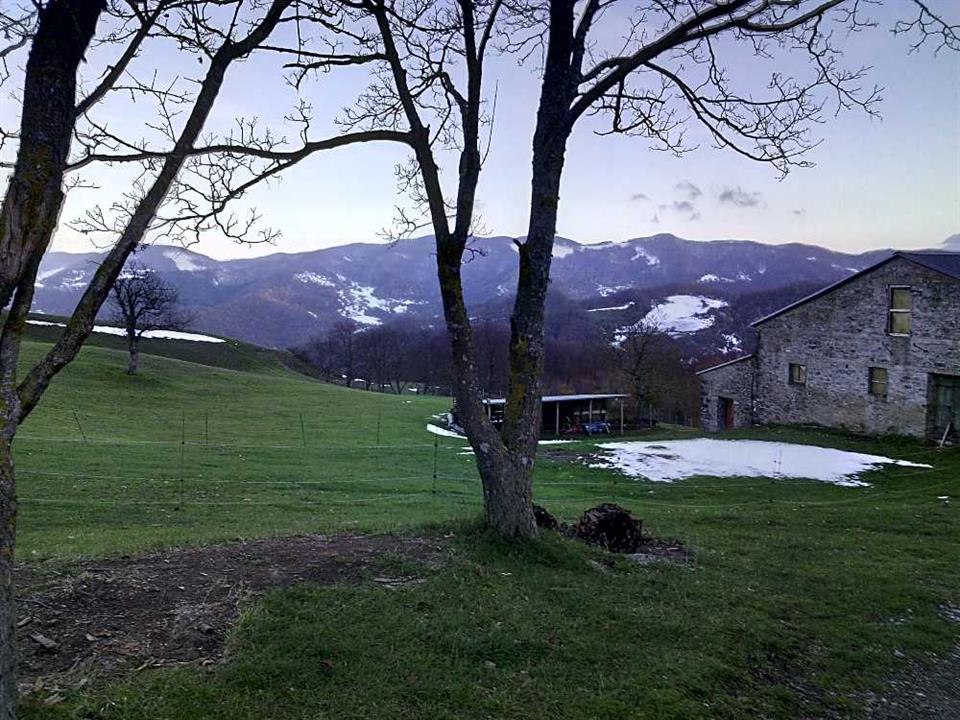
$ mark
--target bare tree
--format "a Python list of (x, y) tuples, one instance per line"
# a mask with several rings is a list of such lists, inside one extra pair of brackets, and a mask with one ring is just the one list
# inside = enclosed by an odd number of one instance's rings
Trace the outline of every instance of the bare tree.
[(616, 369), (627, 386), (634, 402), (634, 415), (638, 422), (647, 414), (652, 414), (652, 408), (662, 397), (666, 388), (682, 371), (681, 358), (674, 341), (654, 320), (645, 318), (629, 326), (618, 330), (612, 340), (610, 349)]
[(350, 386), (355, 378), (358, 366), (357, 359), (356, 337), (358, 329), (356, 323), (349, 321), (336, 322), (328, 335), (331, 351), (344, 379), (344, 384)]
[(341, 368), (337, 361), (333, 340), (330, 332), (310, 338), (302, 345), (290, 348), (290, 352), (296, 357), (306, 362), (323, 381), (336, 383), (342, 383)]
[[(374, 82), (342, 120), (349, 128), (401, 128), (413, 155), (411, 163), (397, 168), (398, 179), (413, 201), (414, 211), (401, 210), (399, 236), (426, 222), (434, 231), (439, 282), (454, 364), (454, 389), (462, 423), (474, 448), (483, 484), (487, 523), (505, 536), (531, 536), (535, 531), (532, 503), (532, 477), (540, 419), (539, 402), (544, 362), (544, 316), (564, 159), (572, 129), (583, 117), (608, 116), (610, 133), (640, 135), (679, 155), (693, 149), (685, 131), (699, 125), (716, 145), (772, 166), (781, 173), (809, 164), (804, 154), (817, 143), (811, 132), (834, 109), (858, 108), (874, 114), (880, 91), (862, 88), (865, 68), (844, 66), (836, 37), (823, 26), (834, 21), (854, 33), (873, 25), (864, 15), (866, 3), (856, 0), (727, 0), (648, 0), (635, 9), (612, 0), (551, 0), (547, 3), (455, 2), (356, 0), (344, 3), (352, 20), (340, 36), (357, 47), (354, 55), (374, 64)], [(497, 432), (484, 413), (474, 340), (460, 275), (475, 225), (475, 196), (484, 155), (482, 131), (490, 108), (483, 86), (486, 57), (495, 43), (528, 59), (540, 55), (542, 82), (533, 146), (530, 220), (525, 239), (517, 242), (519, 262), (518, 288), (512, 313), (507, 398), (502, 432)], [(745, 93), (738, 87), (750, 78), (724, 63), (725, 49), (733, 45), (751, 48), (758, 63), (771, 63), (771, 80), (764, 91)], [(956, 47), (957, 28), (932, 13), (924, 3), (910, 1), (919, 18), (894, 29), (940, 40), (938, 47)], [(438, 149), (455, 150), (458, 159), (455, 191), (444, 193)], [(776, 59), (795, 52), (807, 60), (811, 73), (800, 79), (790, 77)], [(300, 66), (304, 72), (337, 64), (319, 57)], [(609, 38), (619, 33), (623, 40), (612, 50)]]
[(178, 305), (180, 293), (178, 289), (153, 272), (137, 264), (129, 264), (113, 284), (111, 291), (111, 300), (115, 319), (126, 332), (129, 353), (128, 374), (137, 374), (139, 367), (139, 340), (145, 333), (154, 330), (184, 330), (192, 320)]
[[(552, 0), (512, 8), (510, 47), (529, 56), (541, 52), (542, 81), (533, 146), (530, 216), (526, 238), (519, 245), (519, 283), (511, 321), (510, 371), (502, 446), (493, 444), (497, 451), (505, 450), (513, 476), (505, 479), (504, 498), (529, 506), (509, 511), (509, 534), (530, 535), (534, 530), (529, 501), (540, 414), (539, 401), (544, 359), (544, 303), (548, 288), (562, 174), (568, 141), (575, 126), (584, 116), (608, 117), (608, 133), (638, 135), (678, 155), (694, 149), (687, 139), (687, 129), (699, 126), (716, 146), (772, 166), (783, 175), (792, 168), (810, 165), (805, 154), (818, 143), (810, 132), (833, 111), (856, 108), (875, 114), (880, 90), (862, 88), (866, 67), (846, 68), (838, 40), (823, 24), (835, 22), (852, 33), (873, 26), (859, 0), (725, 0), (651, 0), (628, 8), (613, 0)], [(916, 23), (896, 26), (895, 31), (920, 33), (915, 48), (936, 37), (939, 47), (957, 48), (958, 25), (947, 23), (919, 1), (902, 4), (918, 12)], [(749, 77), (724, 60), (731, 45), (750, 48), (758, 65), (772, 64), (768, 87), (744, 94), (739, 88)], [(793, 54), (806, 58), (810, 71), (805, 78), (793, 78), (784, 71), (783, 56)], [(619, 29), (623, 40), (613, 49), (607, 39)]]
[(26, 68), (18, 157), (0, 211), (0, 308), (6, 308), (13, 298), (0, 338), (0, 720), (14, 720), (16, 713), (16, 663), (14, 643), (15, 608), (14, 603), (13, 570), (17, 511), (12, 450), (13, 439), (20, 422), (21, 400), (17, 382), (20, 340), (25, 324), (39, 263), (52, 235), (63, 200), (62, 186), (73, 126), (77, 69), (89, 45), (105, 3), (82, 0), (63, 0), (40, 7)]
[[(280, 23), (293, 0), (213, 2), (194, 0), (157, 0), (153, 3), (112, 3), (108, 11), (119, 24), (104, 37), (124, 47), (118, 59), (105, 68), (94, 88), (77, 99), (77, 72), (101, 18), (108, 10), (106, 0), (51, 0), (36, 3), (36, 25), (31, 27), (18, 133), (2, 133), (3, 140), (16, 139), (17, 154), (0, 211), (0, 307), (8, 308), (0, 334), (0, 720), (10, 720), (16, 713), (13, 565), (17, 509), (12, 444), (18, 428), (35, 407), (52, 379), (76, 357), (126, 260), (144, 238), (188, 159), (198, 155), (197, 142), (231, 65), (256, 50)], [(172, 146), (156, 152), (134, 145), (145, 168), (132, 193), (120, 207), (124, 220), (112, 229), (115, 238), (53, 348), (20, 379), (20, 345), (33, 297), (38, 266), (51, 240), (64, 200), (64, 181), (67, 170), (98, 159), (95, 148), (124, 141), (90, 118), (91, 111), (108, 94), (117, 92), (159, 98)], [(182, 51), (194, 53), (207, 69), (194, 96), (126, 79), (128, 67), (149, 38), (160, 36), (175, 40)], [(72, 138), (87, 154), (72, 165), (69, 157)]]
[(387, 389), (401, 394), (406, 384), (402, 375), (407, 366), (405, 359), (405, 344), (403, 334), (393, 327), (379, 326), (363, 330), (355, 335), (354, 344), (357, 362), (361, 374), (381, 392)]

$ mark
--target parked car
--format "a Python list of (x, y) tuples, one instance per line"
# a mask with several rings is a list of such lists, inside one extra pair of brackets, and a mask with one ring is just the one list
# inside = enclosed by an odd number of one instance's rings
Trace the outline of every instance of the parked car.
[(605, 421), (594, 421), (583, 424), (583, 432), (588, 435), (612, 434), (611, 425)]

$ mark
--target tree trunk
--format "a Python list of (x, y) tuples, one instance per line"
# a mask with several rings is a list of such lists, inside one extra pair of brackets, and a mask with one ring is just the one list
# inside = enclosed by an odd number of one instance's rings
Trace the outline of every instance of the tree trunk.
[(128, 363), (127, 374), (134, 375), (138, 373), (139, 365), (139, 336), (134, 332), (128, 334), (129, 361)]
[(532, 463), (519, 462), (508, 450), (496, 429), (488, 419), (482, 402), (471, 326), (463, 297), (460, 260), (462, 254), (455, 241), (437, 242), (438, 273), (447, 326), (453, 354), (454, 388), (460, 423), (464, 428), (474, 450), (483, 488), (486, 525), (506, 538), (523, 538), (535, 536), (536, 530), (532, 500)]
[(505, 537), (518, 538), (530, 538), (536, 534), (536, 522), (533, 507), (533, 463), (532, 458), (528, 461), (521, 454), (519, 464), (517, 455), (507, 451), (502, 457), (498, 454), (488, 453), (484, 463), (478, 454), (478, 467), (484, 479), (485, 517), (487, 525)]
[(50, 242), (63, 202), (62, 182), (75, 120), (76, 73), (105, 5), (104, 0), (52, 0), (39, 9), (36, 29), (26, 66), (17, 157), (0, 212), (0, 307), (9, 307), (0, 338), (0, 720), (13, 720), (16, 716), (16, 658), (14, 640), (15, 613), (13, 576), (17, 511), (12, 442), (21, 419), (22, 403), (17, 387), (20, 341), (32, 300), (37, 267)]
[(16, 713), (16, 656), (14, 638), (16, 615), (14, 599), (14, 587), (13, 576), (17, 510), (15, 488), (15, 479), (11, 443), (3, 437), (0, 441), (0, 720), (14, 720)]
[(573, 1), (561, 0), (552, 3), (548, 49), (541, 89), (533, 148), (530, 216), (527, 237), (519, 249), (519, 272), (517, 292), (511, 322), (508, 388), (502, 433), (510, 467), (505, 468), (501, 491), (489, 497), (488, 516), (513, 528), (515, 535), (531, 536), (537, 532), (532, 500), (532, 479), (541, 423), (541, 393), (544, 362), (544, 312), (556, 229), (559, 192), (567, 142), (571, 129), (568, 114), (569, 105), (577, 85), (569, 63), (573, 47)]

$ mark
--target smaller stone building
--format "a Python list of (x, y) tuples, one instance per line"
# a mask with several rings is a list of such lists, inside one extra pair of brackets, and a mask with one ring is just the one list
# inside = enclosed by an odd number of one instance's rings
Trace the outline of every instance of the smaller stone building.
[(877, 264), (754, 322), (758, 337), (755, 353), (701, 371), (701, 425), (711, 431), (762, 424), (809, 424), (875, 434), (900, 434), (936, 440), (960, 438), (960, 253), (897, 253)]

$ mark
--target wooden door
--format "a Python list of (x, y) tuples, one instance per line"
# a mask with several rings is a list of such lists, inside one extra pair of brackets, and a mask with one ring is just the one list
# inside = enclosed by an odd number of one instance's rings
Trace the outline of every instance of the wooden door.
[(718, 400), (720, 405), (719, 409), (720, 423), (721, 430), (727, 430), (735, 428), (735, 408), (734, 401), (729, 398), (720, 397)]

